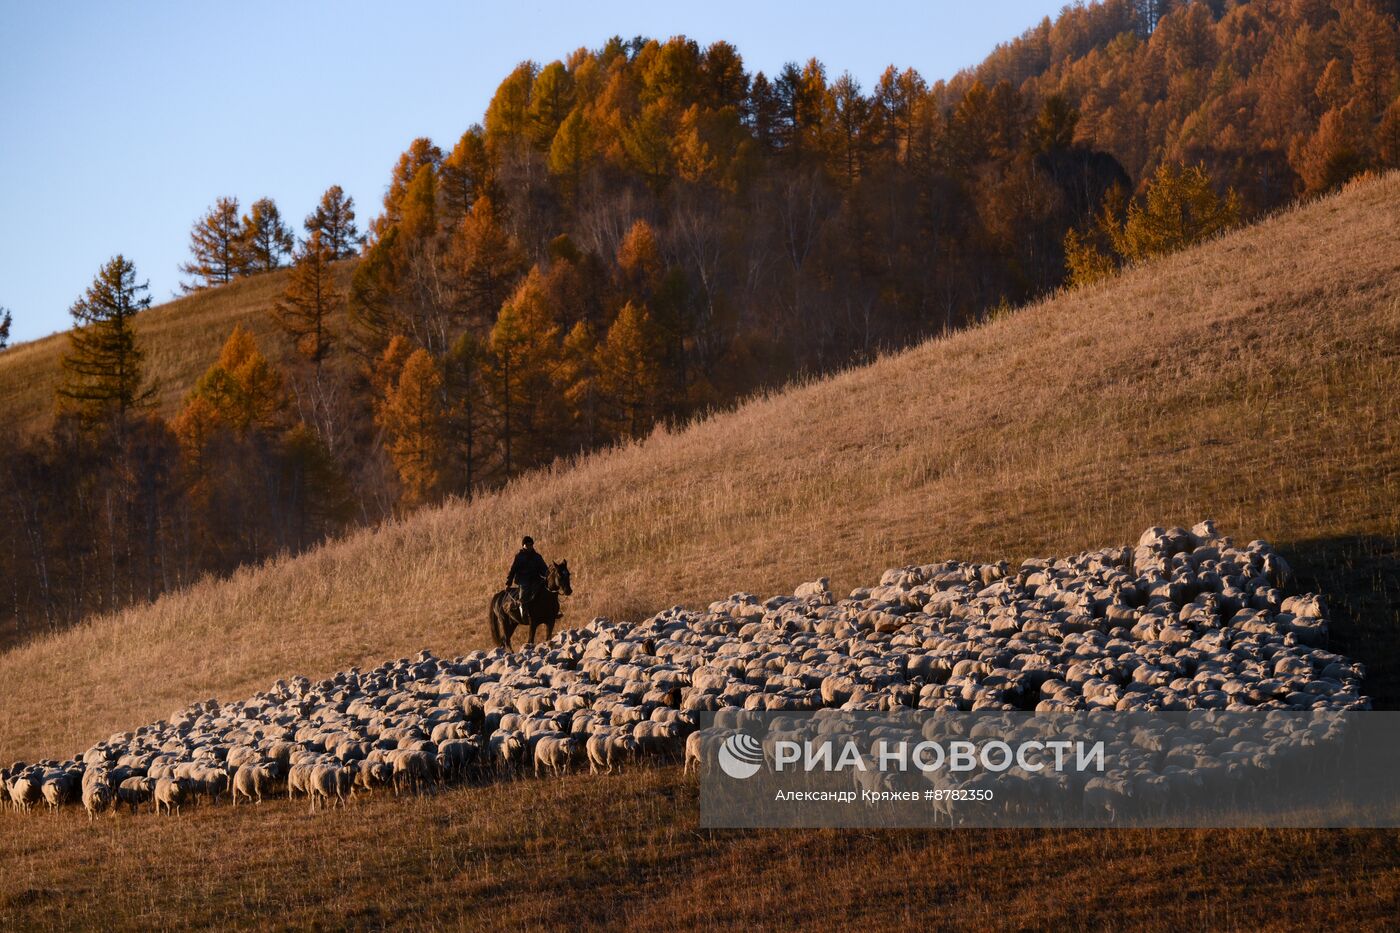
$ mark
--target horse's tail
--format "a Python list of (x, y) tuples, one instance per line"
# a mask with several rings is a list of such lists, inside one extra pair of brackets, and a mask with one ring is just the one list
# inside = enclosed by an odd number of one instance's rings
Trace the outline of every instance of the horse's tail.
[(501, 617), (501, 604), (503, 593), (499, 592), (491, 598), (488, 610), (489, 623), (493, 640), (498, 647), (505, 647), (505, 636), (503, 623)]

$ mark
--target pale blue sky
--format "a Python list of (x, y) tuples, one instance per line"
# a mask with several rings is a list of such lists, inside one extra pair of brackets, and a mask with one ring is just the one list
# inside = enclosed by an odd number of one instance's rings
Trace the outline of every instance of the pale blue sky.
[(14, 311), (14, 340), (29, 339), (68, 327), (67, 309), (106, 259), (120, 251), (135, 261), (157, 304), (176, 290), (191, 223), (221, 194), (237, 196), (245, 206), (260, 195), (272, 196), (296, 227), (326, 187), (337, 182), (354, 196), (362, 225), (377, 211), (394, 160), (414, 136), (427, 135), (447, 147), (481, 115), (497, 83), (518, 61), (559, 59), (578, 46), (598, 47), (609, 37), (688, 35), (703, 44), (722, 38), (736, 44), (749, 70), (776, 71), (786, 61), (820, 57), (832, 77), (847, 69), (868, 89), (885, 65), (914, 66), (930, 80), (948, 77), (1060, 8), (1064, 0), (999, 0), (992, 2), (773, 3), (688, 0), (684, 3), (628, 2), (359, 3), (355, 2), (114, 2), (59, 3), (0, 0), (0, 304)]

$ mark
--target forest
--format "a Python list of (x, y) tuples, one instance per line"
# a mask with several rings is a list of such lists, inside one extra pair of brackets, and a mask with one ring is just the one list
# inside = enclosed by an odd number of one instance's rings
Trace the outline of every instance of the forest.
[[(795, 378), (831, 371), (997, 315), (1062, 287), (1077, 287), (1370, 173), (1400, 166), (1400, 4), (1360, 0), (1110, 0), (1066, 8), (947, 81), (891, 65), (870, 88), (812, 58), (769, 75), (747, 70), (739, 50), (724, 42), (614, 38), (547, 64), (524, 62), (501, 81), (483, 117), (455, 140), (413, 139), (392, 169), (378, 212), (362, 221), (351, 198), (332, 184), (297, 236), (271, 199), (219, 197), (191, 229), (185, 288), (200, 291), (283, 268), (287, 286), (274, 311), (279, 341), (265, 345), (237, 326), (176, 414), (166, 418), (151, 405), (153, 380), (131, 321), (151, 304), (136, 267), (118, 253), (77, 300), (52, 427), (0, 439), (0, 589), (12, 641), (311, 545), (328, 536), (501, 484), (542, 465), (698, 417)], [(10, 316), (0, 308), (0, 347)]]

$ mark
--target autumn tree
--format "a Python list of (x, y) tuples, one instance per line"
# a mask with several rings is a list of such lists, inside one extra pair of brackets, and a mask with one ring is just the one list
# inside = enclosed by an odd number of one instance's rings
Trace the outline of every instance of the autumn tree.
[(1328, 110), (1323, 116), (1311, 137), (1294, 148), (1293, 158), (1304, 183), (1304, 194), (1319, 194), (1339, 187), (1354, 175), (1366, 168), (1366, 157), (1360, 146), (1363, 135), (1359, 130), (1362, 118), (1356, 106), (1347, 105)]
[(181, 271), (195, 279), (181, 286), (186, 291), (226, 284), (246, 271), (244, 227), (239, 214), (239, 203), (236, 198), (220, 197), (209, 211), (195, 223), (191, 231), (191, 260), (181, 266)]
[(1096, 244), (1092, 238), (1092, 233), (1071, 228), (1065, 235), (1064, 248), (1066, 263), (1068, 284), (1075, 287), (1089, 285), (1113, 276), (1117, 271), (1118, 267), (1111, 254)]
[(600, 389), (614, 412), (613, 423), (618, 432), (630, 437), (637, 437), (650, 428), (660, 408), (659, 390), (661, 385), (660, 357), (662, 352), (661, 336), (645, 308), (629, 301), (618, 314), (596, 356)]
[(714, 111), (733, 107), (736, 111), (743, 108), (751, 79), (744, 69), (743, 60), (736, 47), (726, 41), (716, 41), (705, 50), (700, 65), (699, 81), (703, 104)]
[(674, 146), (679, 113), (673, 102), (664, 98), (647, 103), (638, 115), (627, 123), (621, 134), (621, 141), (631, 169), (638, 173), (655, 192), (661, 192), (667, 187), (674, 169)]
[(411, 506), (430, 501), (438, 492), (444, 479), (442, 469), (444, 457), (442, 404), (442, 375), (436, 362), (426, 350), (417, 349), (407, 358), (395, 383), (377, 412), (376, 420), (385, 432), (385, 445), (402, 484), (404, 503)]
[(456, 302), (462, 318), (472, 326), (488, 327), (526, 268), (525, 256), (519, 244), (499, 222), (493, 202), (484, 196), (477, 199), (454, 231), (448, 257), (456, 290)]
[(401, 159), (385, 202), (386, 212), (375, 221), (376, 234), (351, 276), (350, 305), (354, 349), (368, 358), (377, 355), (392, 336), (402, 333), (437, 355), (445, 353), (462, 327), (458, 277), (453, 265), (451, 232), (443, 228), (439, 192), (438, 151), (425, 140), (418, 140)]
[(442, 162), (440, 168), (441, 188), (444, 222), (449, 226), (454, 225), (470, 211), (478, 198), (488, 194), (491, 167), (489, 155), (486, 148), (484, 131), (478, 124), (467, 130)]
[(579, 319), (563, 340), (559, 381), (574, 425), (579, 448), (591, 449), (601, 441), (601, 424), (597, 340), (588, 321)]
[(512, 476), (520, 467), (530, 465), (542, 457), (558, 428), (557, 416), (560, 405), (556, 382), (559, 351), (559, 329), (549, 302), (542, 272), (537, 267), (532, 269), (502, 308), (489, 337), (486, 376), (494, 413), (504, 476)]
[(357, 253), (361, 239), (357, 230), (353, 198), (345, 194), (339, 185), (333, 185), (324, 192), (317, 206), (305, 219), (303, 226), (309, 238), (318, 235), (322, 246), (327, 252), (331, 260), (353, 257)]
[(1137, 17), (1140, 33), (1144, 37), (1152, 33), (1165, 15), (1176, 5), (1175, 0), (1132, 0), (1133, 10)]
[(69, 310), (76, 326), (69, 332), (70, 349), (62, 361), (64, 379), (58, 391), (60, 407), (73, 410), (85, 419), (92, 420), (115, 414), (123, 420), (131, 412), (154, 399), (155, 385), (144, 385), (143, 365), (144, 353), (138, 344), (133, 324), (136, 315), (151, 305), (147, 283), (137, 283), (134, 264), (119, 254), (105, 264), (85, 293)]
[(337, 286), (331, 263), (335, 253), (324, 243), (321, 229), (313, 229), (294, 264), (285, 290), (273, 309), (274, 320), (293, 343), (298, 353), (314, 365), (319, 380), (322, 363), (331, 351), (334, 339), (331, 322), (344, 306), (346, 298)]
[(266, 551), (272, 510), (268, 500), (258, 501), (275, 466), (267, 461), (275, 456), (276, 438), (284, 422), (285, 399), (281, 375), (263, 356), (250, 330), (236, 324), (222, 348), (218, 359), (197, 381), (172, 425), (181, 449), (193, 503), (201, 513), (202, 545), (209, 553), (208, 559), (223, 563)]
[(368, 378), (376, 404), (382, 404), (394, 390), (403, 368), (408, 358), (416, 349), (408, 338), (400, 334), (392, 337), (386, 344), (381, 352), (374, 360), (368, 372)]
[(353, 350), (367, 360), (378, 356), (394, 336), (402, 333), (407, 329), (401, 319), (399, 307), (407, 287), (398, 227), (389, 227), (371, 242), (351, 275), (349, 309)]
[(853, 184), (864, 169), (870, 124), (870, 103), (861, 92), (860, 84), (846, 71), (833, 84), (831, 90), (833, 119), (828, 131), (827, 155), (848, 186)]
[(1115, 237), (1115, 247), (1126, 262), (1135, 263), (1153, 256), (1178, 250), (1217, 235), (1236, 225), (1239, 220), (1239, 203), (1234, 191), (1229, 191), (1223, 196), (1216, 193), (1203, 165), (1181, 166), (1163, 163), (1149, 182), (1141, 199), (1129, 205), (1122, 229)]
[(573, 108), (575, 98), (573, 77), (563, 63), (555, 61), (542, 68), (536, 76), (531, 90), (527, 115), (529, 136), (536, 147), (547, 150), (565, 118)]
[(438, 231), (438, 183), (435, 165), (424, 165), (413, 177), (404, 190), (396, 205), (399, 216), (397, 225), (403, 234), (405, 246), (417, 246), (433, 236)]
[(1043, 100), (1030, 133), (1031, 150), (1037, 153), (1051, 153), (1069, 149), (1073, 146), (1075, 130), (1080, 117), (1078, 112), (1062, 94), (1052, 94)]
[(242, 221), (241, 247), (243, 251), (245, 269), (249, 272), (268, 272), (280, 267), (285, 256), (291, 254), (294, 244), (292, 232), (283, 221), (275, 201), (265, 197), (254, 202)]
[(485, 364), (488, 351), (483, 341), (469, 330), (459, 337), (443, 361), (443, 381), (445, 402), (443, 416), (445, 437), (454, 472), (462, 477), (462, 488), (469, 497), (481, 479), (481, 469), (485, 456), (486, 401)]
[(631, 226), (619, 246), (616, 259), (620, 291), (629, 298), (642, 302), (649, 301), (660, 284), (664, 270), (655, 232), (652, 226), (644, 219), (637, 219)]
[(443, 158), (441, 150), (426, 137), (420, 137), (413, 140), (407, 150), (401, 154), (392, 171), (389, 185), (383, 200), (383, 213), (370, 224), (371, 238), (378, 238), (400, 223), (403, 204), (410, 186), (424, 168), (435, 170)]
[(485, 139), (490, 148), (499, 148), (506, 140), (524, 138), (530, 125), (531, 94), (539, 68), (534, 62), (526, 61), (518, 65), (499, 85), (486, 110), (484, 122)]
[(747, 107), (748, 123), (754, 138), (763, 150), (770, 152), (780, 147), (779, 116), (780, 103), (775, 86), (763, 72), (759, 71), (754, 76), (750, 85)]
[(1216, 193), (1203, 166), (1180, 166), (1163, 162), (1146, 186), (1141, 198), (1125, 203), (1121, 188), (1111, 191), (1092, 223), (1079, 230), (1068, 230), (1064, 243), (1070, 283), (1076, 285), (1088, 284), (1113, 274), (1120, 264), (1138, 263), (1158, 255), (1177, 251), (1223, 232), (1239, 223), (1239, 203), (1233, 190), (1222, 196)]
[(917, 129), (927, 90), (926, 81), (913, 67), (902, 71), (891, 65), (883, 72), (874, 89), (871, 104), (873, 129), (886, 157), (897, 164), (908, 165), (915, 161)]
[(310, 546), (323, 538), (325, 534), (342, 526), (352, 514), (354, 505), (353, 496), (345, 474), (322, 438), (306, 424), (299, 422), (291, 427), (282, 438), (280, 487), (286, 491), (291, 519), (291, 539), (295, 548), (300, 549)]
[(549, 172), (563, 180), (566, 190), (571, 196), (575, 193), (582, 177), (594, 156), (595, 147), (593, 130), (581, 109), (574, 109), (564, 119), (552, 138), (548, 161)]
[(198, 549), (202, 565), (226, 568), (282, 550), (305, 548), (340, 526), (350, 516), (351, 494), (344, 474), (321, 434), (290, 413), (283, 374), (264, 357), (251, 331), (239, 324), (229, 335), (215, 363), (200, 377), (172, 426), (178, 439), (194, 522), (187, 545)]
[(254, 430), (273, 431), (282, 425), (286, 404), (283, 375), (264, 356), (252, 331), (237, 323), (222, 348), (218, 360), (196, 383), (190, 395), (190, 400), (201, 400), (221, 423), (240, 436)]
[(213, 448), (216, 437), (228, 428), (215, 405), (207, 396), (193, 395), (186, 399), (185, 405), (171, 423), (183, 455), (184, 469), (192, 497), (201, 505), (207, 505), (210, 492), (210, 481), (217, 466)]

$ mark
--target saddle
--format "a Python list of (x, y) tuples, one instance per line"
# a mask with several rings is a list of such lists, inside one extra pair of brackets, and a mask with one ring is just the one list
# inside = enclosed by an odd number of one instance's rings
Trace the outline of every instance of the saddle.
[(507, 614), (511, 616), (518, 622), (522, 624), (526, 621), (525, 617), (522, 587), (518, 586), (507, 587), (506, 594), (505, 607)]

